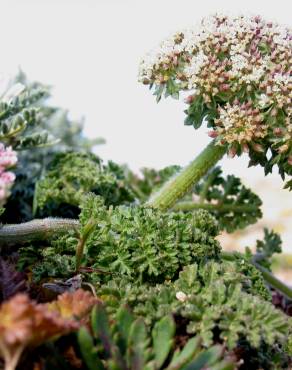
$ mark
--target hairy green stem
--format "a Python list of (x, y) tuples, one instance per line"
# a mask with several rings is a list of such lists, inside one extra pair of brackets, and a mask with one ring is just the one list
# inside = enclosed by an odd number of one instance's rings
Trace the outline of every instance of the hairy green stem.
[[(267, 283), (269, 285), (276, 290), (280, 292), (284, 295), (289, 299), (292, 300), (292, 289), (274, 276), (270, 271), (258, 263), (256, 262), (257, 258), (252, 258), (251, 263), (261, 272), (264, 279)], [(223, 259), (231, 261), (235, 261), (236, 257), (234, 253), (232, 252), (222, 252), (221, 255)]]
[(146, 204), (151, 207), (166, 210), (170, 208), (190, 190), (194, 184), (195, 184), (221, 159), (226, 152), (226, 146), (216, 145), (215, 141), (212, 141), (195, 159), (180, 172), (172, 178), (156, 193), (151, 197)]
[(20, 224), (14, 224), (4, 225), (0, 226), (0, 245), (21, 244), (36, 240), (45, 240), (57, 234), (63, 233), (69, 230), (76, 229), (80, 228), (80, 224), (78, 220), (71, 219), (51, 218), (46, 218), (44, 219), (38, 219)]
[(174, 211), (183, 211), (185, 212), (194, 210), (199, 209), (204, 209), (210, 211), (214, 211), (229, 212), (229, 211), (242, 213), (243, 212), (248, 212), (255, 211), (259, 208), (258, 207), (252, 204), (237, 205), (235, 204), (222, 204), (200, 203), (196, 203), (191, 201), (187, 202), (180, 202), (175, 205), (172, 209)]

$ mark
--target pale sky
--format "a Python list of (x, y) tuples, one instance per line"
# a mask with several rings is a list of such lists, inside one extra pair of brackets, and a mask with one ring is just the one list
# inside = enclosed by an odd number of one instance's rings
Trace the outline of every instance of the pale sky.
[[(28, 75), (29, 79), (35, 79), (54, 86), (54, 103), (69, 109), (74, 118), (84, 116), (86, 120), (85, 131), (90, 137), (102, 136), (107, 140), (107, 144), (98, 148), (98, 154), (105, 159), (112, 159), (119, 163), (128, 163), (132, 169), (137, 170), (144, 166), (160, 168), (170, 164), (186, 164), (203, 149), (209, 140), (204, 127), (198, 131), (183, 125), (184, 115), (184, 104), (170, 99), (164, 100), (158, 104), (148, 89), (137, 82), (139, 60), (143, 55), (171, 33), (179, 29), (191, 26), (203, 17), (216, 12), (259, 14), (268, 19), (291, 25), (292, 0), (265, 1), (259, 0), (230, 1), (226, 0), (79, 0), (0, 0), (1, 23), (0, 21), (1, 47), (0, 72), (5, 75), (15, 74), (19, 66)], [(222, 162), (225, 172), (235, 174), (243, 178), (246, 184), (253, 187), (258, 182), (257, 190), (265, 198), (267, 187), (274, 177), (272, 197), (278, 197), (272, 205), (270, 196), (264, 204), (266, 215), (277, 218), (281, 212), (280, 205), (291, 211), (292, 207), (287, 191), (281, 190), (282, 185), (277, 176), (263, 178), (262, 168), (247, 169), (247, 158), (232, 159), (225, 158)]]

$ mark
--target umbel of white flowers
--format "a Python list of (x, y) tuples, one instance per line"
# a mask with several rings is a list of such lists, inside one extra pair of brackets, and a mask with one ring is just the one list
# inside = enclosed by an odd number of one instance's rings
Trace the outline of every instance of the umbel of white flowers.
[(265, 21), (259, 16), (253, 17), (239, 16), (229, 17), (217, 14), (206, 18), (194, 29), (182, 30), (162, 42), (159, 47), (147, 54), (141, 62), (139, 73), (139, 81), (154, 88), (159, 101), (163, 93), (178, 98), (180, 91), (189, 91), (190, 95), (185, 99), (188, 105), (186, 123), (199, 127), (205, 117), (211, 129), (209, 135), (216, 139), (217, 144), (227, 145), (231, 156), (252, 150), (261, 154), (268, 145), (277, 154), (281, 155), (281, 161), (292, 167), (292, 109), (291, 105), (292, 91), (292, 30), (274, 23)]

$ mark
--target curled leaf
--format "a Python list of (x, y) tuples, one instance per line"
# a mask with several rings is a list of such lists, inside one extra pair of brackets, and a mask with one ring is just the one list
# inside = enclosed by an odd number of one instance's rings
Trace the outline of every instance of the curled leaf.
[(80, 319), (87, 315), (90, 311), (93, 305), (97, 303), (97, 299), (90, 293), (81, 289), (79, 289), (72, 294), (68, 292), (58, 296), (57, 300), (45, 305), (49, 311), (56, 312), (64, 319), (71, 318), (76, 318)]
[(3, 358), (7, 368), (14, 370), (25, 347), (36, 347), (47, 341), (76, 330), (81, 326), (77, 319), (83, 317), (87, 314), (96, 301), (89, 293), (79, 290), (74, 293), (65, 293), (58, 297), (57, 301), (49, 304), (38, 304), (30, 299), (26, 294), (19, 293), (0, 306), (0, 354)]

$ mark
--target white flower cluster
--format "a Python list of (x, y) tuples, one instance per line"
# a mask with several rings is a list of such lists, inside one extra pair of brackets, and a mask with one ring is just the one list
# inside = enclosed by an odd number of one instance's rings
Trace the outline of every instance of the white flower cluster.
[[(152, 84), (156, 86), (164, 86), (167, 92), (170, 79), (177, 86), (180, 91), (190, 91), (191, 95), (186, 101), (190, 104), (195, 104), (197, 98), (203, 99), (206, 108), (214, 111), (218, 118), (214, 123), (213, 129), (220, 135), (221, 141), (230, 143), (234, 141), (242, 144), (269, 135), (268, 127), (286, 126), (292, 122), (291, 106), (292, 96), (292, 30), (271, 22), (267, 22), (258, 16), (254, 17), (238, 16), (230, 17), (218, 14), (205, 18), (196, 28), (179, 32), (163, 42), (159, 48), (145, 56), (140, 65), (139, 80), (145, 84)], [(254, 112), (246, 115), (246, 103), (252, 106), (247, 110)], [(289, 144), (292, 152), (292, 136)], [(245, 126), (240, 130), (240, 125)]]
[[(217, 134), (219, 135), (223, 134), (225, 141), (230, 144), (234, 142), (237, 142), (244, 145), (251, 142), (255, 139), (260, 139), (266, 137), (268, 127), (264, 123), (263, 116), (258, 109), (254, 109), (250, 103), (244, 104), (246, 103), (240, 104), (238, 102), (231, 104), (227, 103), (224, 107), (219, 107), (219, 118), (215, 119), (215, 123), (217, 127)], [(245, 151), (249, 150), (244, 146)], [(254, 149), (259, 147), (256, 145)], [(259, 149), (255, 150), (259, 152)]]

